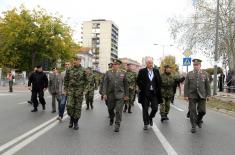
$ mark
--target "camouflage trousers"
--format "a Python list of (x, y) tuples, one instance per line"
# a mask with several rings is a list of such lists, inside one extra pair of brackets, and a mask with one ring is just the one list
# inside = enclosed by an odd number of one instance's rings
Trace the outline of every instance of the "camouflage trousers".
[(67, 112), (69, 116), (75, 119), (79, 119), (81, 116), (82, 105), (83, 99), (83, 95), (82, 95), (75, 93), (71, 93), (71, 94), (69, 93), (68, 97), (68, 101), (66, 106), (67, 108)]
[(163, 98), (163, 102), (160, 106), (160, 114), (164, 116), (167, 115), (168, 115), (168, 114), (170, 110), (170, 103), (172, 99), (173, 98)]
[(94, 95), (94, 90), (90, 90), (92, 91), (89, 91), (85, 94), (86, 104), (92, 104), (93, 103)]
[(125, 104), (128, 105), (132, 105), (133, 107), (135, 99), (136, 95), (136, 94), (135, 90), (133, 90), (129, 89), (129, 100), (125, 101)]

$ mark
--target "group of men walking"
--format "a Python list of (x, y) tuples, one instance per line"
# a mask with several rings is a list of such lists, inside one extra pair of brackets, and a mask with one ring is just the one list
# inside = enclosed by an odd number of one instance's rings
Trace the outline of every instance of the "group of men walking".
[[(114, 131), (119, 133), (122, 117), (122, 113), (125, 112), (132, 113), (131, 108), (134, 104), (136, 93), (138, 96), (138, 101), (142, 106), (142, 114), (144, 126), (143, 129), (148, 131), (148, 127), (153, 125), (153, 119), (157, 113), (159, 104), (160, 104), (160, 108), (161, 122), (169, 120), (168, 114), (170, 110), (170, 104), (173, 100), (175, 92), (174, 87), (176, 82), (181, 80), (171, 72), (171, 65), (165, 64), (163, 74), (158, 69), (153, 67), (153, 59), (146, 59), (146, 67), (139, 70), (139, 73), (133, 72), (133, 64), (127, 64), (126, 70), (121, 69), (120, 67), (122, 63), (119, 59), (115, 59), (112, 63), (109, 64), (109, 70), (105, 73), (101, 79), (99, 92), (103, 101), (104, 99), (107, 106), (110, 121), (109, 124), (114, 126)], [(73, 61), (73, 65), (69, 67), (69, 63), (65, 65), (66, 70), (60, 74), (58, 72), (56, 68), (53, 68), (48, 81), (45, 73), (42, 72), (41, 66), (37, 66), (37, 70), (29, 77), (29, 87), (30, 89), (32, 84), (32, 98), (34, 109), (31, 111), (36, 113), (38, 104), (37, 95), (39, 96), (39, 99), (45, 111), (44, 91), (49, 87), (49, 91), (52, 96), (52, 113), (56, 112), (56, 108), (55, 99), (59, 104), (59, 115), (58, 119), (62, 121), (65, 105), (67, 99), (67, 112), (70, 117), (69, 127), (78, 130), (78, 122), (81, 116), (82, 105), (84, 94), (87, 106), (86, 110), (93, 109), (94, 90), (98, 88), (97, 80), (92, 72), (91, 68), (84, 69), (81, 65), (81, 57), (74, 57)], [(193, 61), (194, 71), (189, 72), (185, 79), (184, 93), (185, 99), (189, 101), (190, 120), (192, 125), (192, 133), (196, 132), (196, 125), (201, 128), (202, 119), (206, 112), (205, 109), (205, 104), (206, 100), (210, 95), (210, 90), (208, 74), (200, 69), (201, 65), (201, 60), (195, 58)], [(152, 111), (148, 111), (150, 107)]]

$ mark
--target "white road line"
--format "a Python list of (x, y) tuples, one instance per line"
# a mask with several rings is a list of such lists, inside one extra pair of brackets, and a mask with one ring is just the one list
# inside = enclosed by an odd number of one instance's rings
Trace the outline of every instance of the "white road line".
[(179, 111), (183, 112), (184, 110), (172, 104), (170, 106), (174, 108)]
[[(167, 140), (158, 128), (154, 122), (152, 128), (155, 134), (156, 135), (163, 146), (168, 155), (178, 155), (177, 153)], [(140, 109), (142, 110), (142, 108), (140, 104), (137, 104)]]
[(42, 128), (46, 126), (56, 120), (57, 116), (55, 117), (54, 117), (46, 122), (36, 127), (20, 136), (19, 136), (4, 144), (0, 146), (0, 152), (10, 147), (16, 143), (17, 143), (28, 136), (36, 132)]
[[(17, 143), (22, 140), (23, 141), (11, 148), (2, 154), (3, 155), (11, 155), (15, 153), (20, 150), (27, 145), (32, 142), (39, 137), (44, 134), (48, 131), (54, 127), (58, 124), (58, 121), (55, 121), (58, 116), (55, 117), (39, 126), (20, 136), (1, 146), (0, 147), (0, 152), (10, 147), (16, 143)], [(66, 111), (63, 120), (65, 120), (68, 116)], [(32, 134), (34, 134), (33, 135), (24, 140), (23, 140), (25, 138)], [(98, 98), (100, 96), (96, 95), (98, 96), (94, 97), (94, 100)], [(82, 107), (83, 109), (85, 106), (85, 104), (83, 104)], [(46, 128), (45, 126), (47, 125), (49, 125)], [(43, 128), (44, 129), (40, 130), (41, 128)], [(37, 132), (39, 130), (41, 131)]]
[(16, 103), (21, 105), (22, 104), (26, 104), (28, 102), (24, 101), (22, 102)]

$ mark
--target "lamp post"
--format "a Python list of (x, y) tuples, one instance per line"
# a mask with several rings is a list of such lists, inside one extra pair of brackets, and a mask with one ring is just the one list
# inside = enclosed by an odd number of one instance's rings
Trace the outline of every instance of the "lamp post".
[(156, 45), (162, 46), (163, 51), (162, 56), (163, 59), (165, 55), (165, 47), (168, 46), (170, 47), (175, 45), (169, 44), (170, 45), (160, 44), (155, 43), (152, 45), (158, 46)]

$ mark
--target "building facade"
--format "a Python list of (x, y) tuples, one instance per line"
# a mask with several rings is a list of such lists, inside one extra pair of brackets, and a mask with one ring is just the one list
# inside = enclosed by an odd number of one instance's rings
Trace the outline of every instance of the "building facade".
[(79, 51), (79, 53), (77, 55), (81, 57), (81, 65), (85, 68), (89, 67), (93, 67), (93, 55), (91, 49), (86, 47), (82, 47)]
[(83, 22), (82, 33), (82, 45), (85, 47), (90, 47), (93, 55), (93, 69), (94, 69), (101, 72), (106, 72), (108, 69), (108, 63), (112, 62), (112, 60), (118, 58), (118, 38), (119, 30), (117, 26), (111, 21), (109, 20), (100, 19), (96, 20), (88, 21)]
[(129, 58), (120, 58), (120, 59), (125, 67), (128, 63), (131, 63), (133, 65), (133, 69), (136, 73), (137, 72), (142, 68), (142, 65), (138, 62)]

